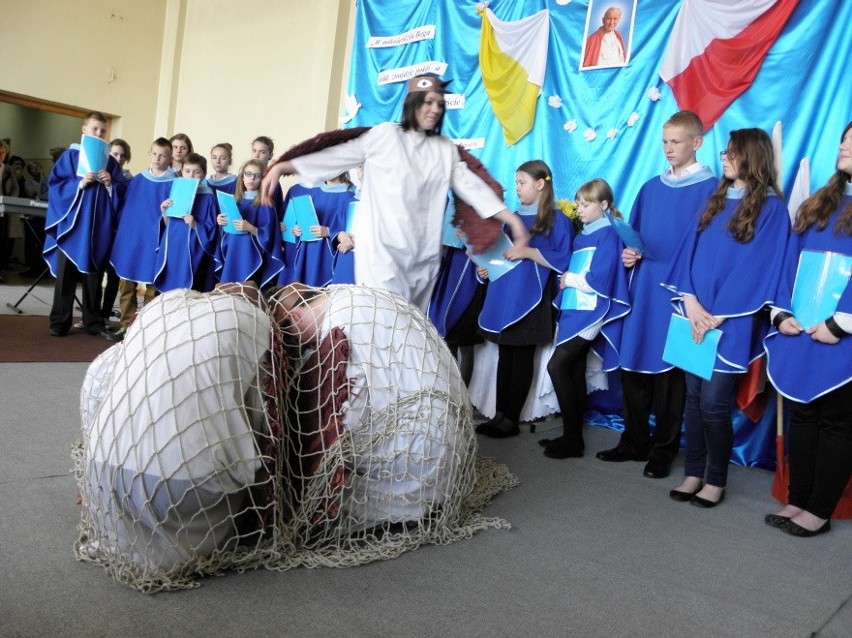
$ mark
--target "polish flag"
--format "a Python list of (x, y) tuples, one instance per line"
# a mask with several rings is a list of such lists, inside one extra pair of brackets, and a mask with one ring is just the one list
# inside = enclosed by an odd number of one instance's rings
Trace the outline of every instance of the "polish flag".
[(800, 0), (684, 0), (677, 16), (660, 71), (660, 76), (670, 87), (680, 108), (697, 112), (707, 130), (714, 124), (731, 103), (751, 85), (766, 55)]

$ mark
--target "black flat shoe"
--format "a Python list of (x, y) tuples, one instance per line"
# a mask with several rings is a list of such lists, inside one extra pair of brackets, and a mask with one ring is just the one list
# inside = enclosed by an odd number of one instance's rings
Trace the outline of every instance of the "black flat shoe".
[(551, 439), (545, 438), (546, 439), (542, 439), (538, 440), (538, 444), (542, 447), (546, 447), (552, 443), (555, 439)]
[(678, 502), (686, 502), (688, 501), (703, 488), (703, 483), (698, 486), (698, 488), (692, 492), (686, 492), (680, 491), (676, 489), (670, 489), (669, 494), (670, 498)]
[(644, 476), (649, 478), (658, 479), (667, 478), (670, 474), (670, 463), (662, 460), (650, 460), (646, 465), (643, 472)]
[(800, 537), (812, 537), (826, 533), (831, 530), (830, 519), (827, 519), (821, 527), (815, 530), (810, 530), (799, 525), (789, 519), (787, 519), (785, 524), (778, 528), (793, 536)]
[(767, 514), (764, 520), (766, 524), (772, 527), (777, 528), (781, 528), (787, 524), (790, 520), (790, 518), (776, 514)]
[(644, 461), (648, 460), (648, 454), (638, 454), (626, 451), (619, 447), (616, 447), (611, 449), (601, 451), (596, 454), (597, 459), (608, 462)]
[(474, 428), (477, 433), (481, 433), (482, 428), (491, 428), (502, 421), (504, 415), (500, 412), (496, 412), (495, 416), (481, 423)]
[(498, 423), (494, 424), (486, 423), (476, 428), (477, 433), (487, 437), (500, 439), (520, 435), (520, 429), (518, 423), (507, 418), (502, 418)]
[(723, 489), (717, 501), (712, 501), (698, 496), (697, 493), (692, 495), (689, 502), (693, 505), (704, 508), (712, 508), (718, 505), (724, 500), (725, 496), (725, 492)]
[(544, 456), (555, 459), (575, 458), (579, 458), (583, 457), (584, 453), (583, 447), (569, 443), (563, 436), (552, 441), (545, 447)]

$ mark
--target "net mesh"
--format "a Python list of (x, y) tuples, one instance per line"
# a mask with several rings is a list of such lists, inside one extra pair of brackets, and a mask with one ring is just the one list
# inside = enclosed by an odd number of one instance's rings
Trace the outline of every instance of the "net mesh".
[(503, 519), (483, 517), (482, 510), (494, 495), (517, 482), (504, 466), (477, 457), (467, 392), (450, 353), (435, 330), (415, 307), (391, 292), (357, 286), (335, 286), (320, 290), (293, 285), (278, 291), (267, 305), (252, 287), (235, 286), (205, 294), (180, 289), (158, 297), (140, 313), (122, 341), (95, 360), (87, 371), (81, 395), (83, 438), (73, 451), (83, 510), (75, 550), (77, 558), (102, 565), (116, 581), (145, 592), (196, 587), (200, 576), (260, 567), (283, 570), (299, 566), (352, 566), (392, 557), (425, 543), (445, 543), (468, 537), (480, 529), (509, 526)]

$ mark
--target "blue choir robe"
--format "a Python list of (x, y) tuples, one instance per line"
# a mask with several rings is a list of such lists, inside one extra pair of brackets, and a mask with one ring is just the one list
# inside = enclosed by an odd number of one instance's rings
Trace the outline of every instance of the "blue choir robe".
[(714, 370), (729, 373), (745, 372), (751, 362), (763, 354), (762, 341), (768, 325), (759, 314), (760, 310), (774, 301), (790, 232), (789, 215), (784, 202), (772, 192), (768, 195), (757, 218), (753, 239), (745, 244), (735, 240), (728, 229), (728, 225), (743, 197), (744, 189), (729, 188), (725, 205), (703, 231), (690, 234), (681, 244), (672, 259), (672, 265), (662, 283), (677, 296), (673, 300), (677, 309), (685, 316), (681, 299), (684, 294), (694, 295), (704, 308), (713, 315), (724, 319), (719, 328), (723, 333), (719, 342)]
[[(316, 241), (296, 241), (291, 281), (298, 281), (311, 286), (322, 287), (331, 283), (334, 267), (335, 252), (333, 245), (334, 236), (345, 229), (347, 212), (350, 203), (356, 201), (355, 195), (348, 184), (323, 184), (317, 187), (308, 189), (300, 185), (295, 185), (289, 190), (285, 199), (285, 208), (290, 199), (299, 195), (311, 195), (320, 225), (329, 227), (329, 236)], [(308, 229), (302, 229), (304, 233)]]
[[(771, 382), (782, 395), (797, 402), (808, 403), (852, 381), (852, 336), (843, 337), (837, 344), (826, 344), (813, 340), (810, 334), (803, 332), (795, 336), (783, 335), (773, 328), (764, 340), (764, 346), (768, 356), (767, 371)], [(838, 208), (833, 212), (825, 229), (819, 230), (814, 224), (803, 233), (792, 234), (782, 276), (780, 280), (775, 307), (791, 312), (791, 301), (800, 252), (804, 250), (827, 251), (852, 255), (852, 237), (845, 232), (835, 233), (834, 228), (845, 209), (852, 205), (852, 184), (847, 184), (845, 193)], [(852, 313), (852, 286), (847, 285), (840, 298), (836, 312)]]
[[(587, 283), (596, 297), (594, 310), (559, 309), (555, 342), (557, 346), (575, 337), (580, 333), (598, 322), (602, 322), (601, 331), (592, 342), (592, 349), (601, 360), (603, 371), (611, 371), (618, 367), (620, 342), (623, 319), (630, 311), (629, 293), (626, 272), (621, 263), (623, 244), (607, 218), (604, 217), (585, 226), (582, 232), (575, 237), (573, 244), (574, 251), (585, 249), (594, 249), (589, 269), (585, 276)], [(561, 289), (554, 299), (555, 308), (560, 308), (566, 289)]]
[(282, 241), (277, 212), (273, 206), (253, 205), (257, 192), (247, 192), (238, 205), (242, 218), (257, 227), (257, 235), (227, 233), (220, 227), (221, 236), (217, 248), (215, 261), (217, 279), (222, 282), (244, 282), (250, 279), (258, 283), (262, 287), (275, 283), (284, 267), (282, 259)]
[(344, 252), (342, 252), (336, 248), (336, 240), (334, 243), (335, 249), (331, 284), (355, 284), (354, 248)]
[(58, 159), (51, 170), (48, 181), (49, 197), (45, 223), (45, 236), (43, 254), (53, 276), (57, 275), (60, 250), (74, 264), (79, 272), (90, 274), (100, 272), (107, 264), (115, 235), (117, 223), (117, 216), (125, 183), (121, 168), (112, 156), (108, 158), (107, 169), (112, 179), (111, 190), (98, 182), (81, 189), (80, 185), (82, 178), (76, 175), (80, 149), (79, 144), (73, 144)]
[(662, 360), (671, 313), (670, 293), (660, 285), (671, 266), (671, 261), (676, 249), (697, 226), (699, 216), (717, 185), (717, 179), (706, 166), (682, 179), (675, 179), (665, 174), (648, 181), (640, 189), (629, 218), (630, 224), (639, 234), (648, 252), (629, 272), (631, 312), (623, 319), (621, 346), (619, 350), (619, 366), (627, 370), (645, 373), (660, 373), (672, 369), (672, 365)]
[[(489, 282), (479, 320), (479, 326), (483, 331), (496, 334), (521, 320), (541, 302), (549, 279), (556, 273), (560, 273), (567, 269), (572, 251), (572, 244), (574, 237), (573, 227), (570, 221), (561, 211), (557, 210), (554, 219), (554, 223), (549, 233), (539, 233), (530, 239), (529, 246), (537, 249), (550, 266), (545, 267), (529, 259), (524, 259), (515, 267), (497, 279)], [(523, 206), (517, 211), (528, 230), (534, 225), (537, 212), (537, 205)], [(546, 303), (551, 303), (552, 299), (547, 299)]]
[(464, 314), (473, 299), (478, 287), (482, 284), (476, 274), (476, 265), (468, 256), (464, 250), (456, 247), (446, 246), (436, 282), (427, 312), (427, 316), (435, 326), (442, 337), (446, 337), (452, 330)]
[(215, 179), (212, 177), (208, 177), (204, 180), (210, 188), (215, 193), (218, 191), (224, 192), (233, 195), (235, 192), (237, 184), (237, 177), (232, 174), (228, 174), (221, 179)]
[(120, 211), (118, 226), (110, 260), (117, 274), (126, 280), (148, 284), (153, 284), (156, 269), (157, 251), (163, 226), (163, 217), (160, 206), (169, 196), (171, 184), (176, 174), (170, 169), (160, 176), (154, 176), (148, 169), (133, 178), (128, 185)]
[(192, 209), (195, 225), (193, 229), (180, 218), (169, 218), (159, 244), (154, 282), (155, 287), (161, 292), (179, 288), (193, 288), (202, 292), (212, 289), (212, 269), (211, 264), (218, 236), (217, 209), (215, 198), (210, 188), (202, 182), (198, 187)]

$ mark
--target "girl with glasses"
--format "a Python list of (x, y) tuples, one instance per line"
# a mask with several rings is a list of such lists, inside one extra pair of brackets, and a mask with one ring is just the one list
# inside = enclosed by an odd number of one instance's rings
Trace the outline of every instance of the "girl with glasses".
[(260, 160), (248, 160), (242, 167), (236, 182), (234, 195), (242, 219), (235, 221), (229, 225), (227, 216), (220, 210), (217, 220), (221, 233), (215, 257), (215, 273), (220, 282), (234, 283), (253, 282), (262, 288), (275, 283), (284, 268), (281, 235), (278, 229), (278, 217), (275, 207), (260, 204), (259, 190), (265, 168)]

